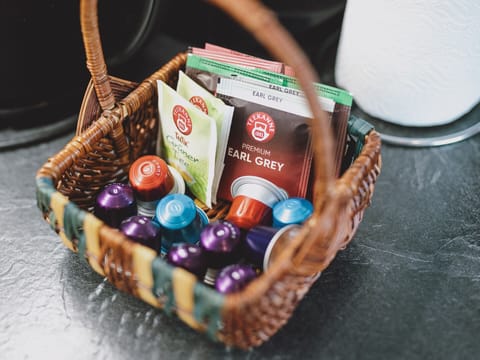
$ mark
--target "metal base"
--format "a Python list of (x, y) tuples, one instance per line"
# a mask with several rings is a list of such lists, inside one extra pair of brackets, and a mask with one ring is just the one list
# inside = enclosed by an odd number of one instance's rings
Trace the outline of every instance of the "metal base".
[(366, 113), (354, 104), (352, 108), (352, 113), (367, 121), (372, 124), (380, 135), (383, 142), (394, 145), (409, 147), (433, 147), (451, 144), (463, 141), (480, 133), (480, 104), (478, 104), (469, 112), (457, 120), (447, 125), (428, 127), (408, 127), (392, 124), (371, 116)]

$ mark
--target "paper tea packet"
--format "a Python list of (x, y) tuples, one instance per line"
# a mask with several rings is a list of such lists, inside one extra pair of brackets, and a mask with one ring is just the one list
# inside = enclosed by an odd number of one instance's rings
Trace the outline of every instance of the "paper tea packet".
[(161, 126), (158, 128), (162, 138), (162, 156), (167, 162), (181, 173), (190, 192), (207, 206), (212, 208), (212, 194), (215, 172), (215, 162), (217, 143), (217, 128), (214, 119), (203, 112), (162, 81), (158, 79), (157, 83), (158, 93), (158, 106)]
[(218, 49), (212, 50), (208, 49), (204, 49), (196, 47), (189, 47), (189, 53), (213, 60), (220, 61), (226, 63), (240, 66), (252, 69), (257, 68), (278, 73), (282, 73), (284, 67), (282, 63), (274, 61), (267, 60), (234, 52), (227, 53), (224, 51), (218, 51)]
[(234, 107), (227, 105), (220, 99), (213, 95), (186, 75), (183, 71), (180, 71), (177, 86), (177, 93), (184, 98), (199, 108), (203, 112), (211, 117), (215, 120), (217, 131), (217, 147), (215, 163), (215, 172), (212, 193), (212, 202), (216, 204), (216, 195), (219, 183), (224, 167), (225, 152), (230, 130)]
[[(256, 59), (262, 61), (268, 61), (270, 60), (265, 60), (257, 57), (224, 47), (206, 42), (204, 45), (204, 49), (219, 53), (228, 54), (234, 55), (249, 59), (250, 58)], [(272, 70), (272, 71), (276, 72), (280, 72), (286, 75), (291, 76), (295, 76), (295, 72), (294, 72), (293, 68), (285, 64), (281, 64), (283, 65), (281, 71), (274, 71), (278, 69)], [(273, 63), (277, 62), (271, 61), (269, 62)]]
[[(280, 92), (289, 92), (288, 89), (299, 90), (298, 81), (293, 77), (264, 70), (259, 68), (251, 69), (221, 62), (191, 54), (187, 57), (186, 72), (188, 76), (211, 92), (216, 94), (218, 79), (233, 78), (246, 82), (250, 82)], [(340, 176), (340, 169), (345, 148), (345, 143), (347, 135), (347, 125), (353, 100), (352, 95), (347, 91), (320, 83), (313, 83), (321, 101), (322, 98), (333, 100), (335, 104), (332, 116), (331, 121), (335, 144), (334, 154), (335, 160), (336, 174)]]
[[(271, 89), (252, 83), (226, 78), (221, 78), (217, 86), (217, 96), (236, 107), (232, 124), (231, 135), (228, 142), (225, 163), (225, 168), (219, 188), (218, 197), (228, 200), (232, 200), (231, 187), (236, 180), (243, 177), (254, 176), (264, 178), (287, 192), (290, 197), (306, 197), (312, 162), (312, 149), (310, 128), (312, 115), (307, 102), (300, 91), (284, 88)], [(335, 104), (334, 100), (321, 98), (322, 107), (331, 117)]]

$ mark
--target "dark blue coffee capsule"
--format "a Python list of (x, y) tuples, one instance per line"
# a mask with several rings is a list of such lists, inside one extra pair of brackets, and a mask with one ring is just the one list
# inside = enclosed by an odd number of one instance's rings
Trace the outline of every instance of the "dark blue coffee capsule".
[[(265, 261), (270, 262), (269, 258), (272, 245), (277, 242), (280, 238), (284, 238), (295, 228), (300, 228), (300, 225), (296, 224), (291, 224), (281, 228), (269, 227), (271, 226), (258, 225), (254, 227), (247, 232), (243, 246), (243, 251), (245, 259), (256, 267), (261, 269), (262, 268), (266, 269), (264, 265)], [(279, 248), (277, 245), (277, 251)], [(267, 256), (268, 260), (265, 260)]]
[(265, 251), (263, 263), (263, 272), (267, 271), (270, 266), (280, 257), (283, 252), (297, 237), (303, 226), (296, 224), (291, 224), (278, 229), (278, 231), (273, 237), (269, 243)]
[(263, 264), (264, 255), (268, 245), (279, 229), (273, 227), (262, 225), (257, 225), (249, 230), (246, 234), (245, 240), (243, 244), (243, 250), (244, 256), (246, 260), (254, 265), (258, 268), (261, 268)]

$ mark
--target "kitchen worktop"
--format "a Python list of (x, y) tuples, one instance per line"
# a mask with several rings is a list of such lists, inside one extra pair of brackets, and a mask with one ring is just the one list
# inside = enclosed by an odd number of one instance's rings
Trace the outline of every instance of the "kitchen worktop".
[(241, 358), (246, 355), (252, 359), (328, 358), (355, 359), (391, 358), (418, 359), (475, 359), (480, 351), (480, 206), (480, 136), (443, 148), (409, 149), (383, 145), (383, 170), (378, 180), (373, 200), (350, 246), (339, 254), (299, 305), (290, 321), (268, 343), (248, 353), (231, 351), (195, 332), (174, 317), (170, 317), (129, 295), (119, 292), (65, 247), (41, 217), (35, 203), (34, 177), (37, 169), (68, 142), (73, 132), (48, 141), (0, 153), (0, 290), (0, 359), (81, 359), (92, 358), (125, 359), (188, 359)]
[[(372, 202), (351, 244), (334, 259), (298, 306), (289, 322), (267, 343), (248, 352), (229, 349), (192, 330), (175, 317), (171, 317), (128, 294), (122, 293), (88, 267), (77, 255), (69, 251), (42, 218), (35, 201), (35, 173), (48, 158), (58, 152), (74, 135), (74, 124), (70, 130), (38, 142), (0, 151), (0, 359), (13, 359), (297, 359), (477, 359), (480, 349), (480, 135), (449, 146), (426, 148), (403, 148), (384, 144), (382, 148), (383, 168), (378, 180)], [(480, 111), (478, 106), (472, 115), (480, 122)]]

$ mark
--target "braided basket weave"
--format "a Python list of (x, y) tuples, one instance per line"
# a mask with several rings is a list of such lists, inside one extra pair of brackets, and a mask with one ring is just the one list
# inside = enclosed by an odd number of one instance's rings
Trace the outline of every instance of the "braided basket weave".
[[(193, 275), (183, 269), (170, 266), (151, 249), (131, 241), (118, 231), (106, 225), (92, 214), (95, 197), (107, 183), (127, 182), (129, 165), (140, 156), (155, 153), (159, 120), (157, 109), (156, 80), (162, 80), (174, 87), (178, 72), (185, 64), (187, 54), (179, 54), (140, 84), (112, 77), (107, 74), (99, 35), (96, 0), (81, 0), (81, 25), (87, 58), (87, 65), (92, 77), (86, 91), (80, 111), (76, 135), (63, 149), (48, 160), (38, 171), (36, 179), (38, 206), (46, 220), (68, 248), (77, 253), (95, 271), (104, 276), (120, 290), (129, 293), (166, 312), (175, 314), (190, 326), (227, 345), (246, 349), (259, 345), (266, 341), (288, 321), (297, 305), (321, 273), (331, 262), (338, 251), (346, 246), (353, 237), (365, 209), (369, 205), (381, 166), (381, 145), (379, 135), (361, 120), (349, 125), (349, 132), (361, 137), (363, 148), (354, 162), (340, 178), (334, 178), (333, 141), (328, 121), (318, 102), (312, 82), (318, 81), (316, 74), (304, 53), (271, 12), (256, 0), (241, 1), (213, 0), (208, 1), (221, 8), (250, 32), (277, 59), (293, 67), (313, 113), (312, 132), (314, 148), (314, 214), (302, 227), (295, 239), (284, 249), (270, 268), (239, 293), (223, 295), (197, 281)], [(221, 218), (225, 214), (227, 203), (207, 212), (211, 219)]]

